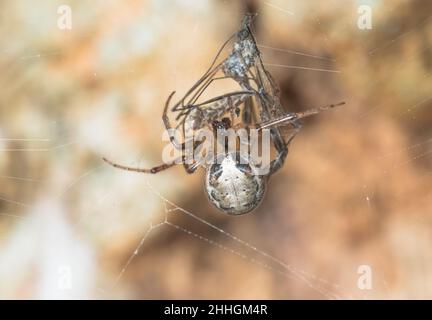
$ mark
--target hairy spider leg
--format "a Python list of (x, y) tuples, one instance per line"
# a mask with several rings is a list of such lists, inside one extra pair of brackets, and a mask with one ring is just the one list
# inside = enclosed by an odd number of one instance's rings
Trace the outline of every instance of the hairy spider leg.
[(176, 149), (181, 150), (183, 150), (184, 144), (186, 142), (181, 143), (176, 140), (168, 115), (167, 116), (168, 107), (173, 95), (176, 94), (174, 90), (169, 96), (165, 104), (162, 117), (163, 122), (166, 130), (169, 135), (170, 141)]
[[(213, 73), (214, 71), (218, 72), (226, 59), (220, 63), (212, 70), (218, 58), (223, 50), (232, 39), (240, 33), (237, 31), (230, 36), (223, 44), (218, 51), (211, 64), (207, 71), (204, 74), (197, 82), (188, 92), (184, 98), (185, 98), (193, 91), (198, 87), (203, 80), (207, 78), (209, 73)], [(256, 14), (246, 14), (246, 15), (242, 22), (242, 26), (241, 30), (243, 30), (250, 25), (252, 21), (256, 16)], [(201, 95), (204, 90), (208, 87), (209, 84), (215, 80), (225, 79), (231, 77), (221, 77), (217, 78), (212, 78), (204, 87), (202, 91), (199, 95)], [(196, 93), (191, 99), (188, 104), (193, 104), (199, 99), (195, 97)]]
[[(184, 96), (171, 110), (174, 112), (182, 110), (176, 117), (177, 121), (183, 117), (182, 121), (175, 127), (183, 126), (183, 133), (185, 136), (185, 125), (184, 121), (193, 108), (202, 105), (204, 105), (223, 98), (240, 94), (240, 92), (234, 92), (214, 98), (199, 104), (199, 105), (195, 105), (196, 102), (202, 94), (209, 86), (213, 81), (231, 78), (226, 76), (215, 78), (214, 77), (221, 68), (225, 60), (215, 66), (216, 62), (226, 45), (232, 40), (234, 36), (238, 35), (237, 31), (228, 39), (227, 39), (218, 51), (209, 68), (204, 74), (188, 91)], [(166, 104), (163, 117), (166, 129), (171, 128), (168, 117), (167, 112), (169, 101), (172, 95), (171, 95)], [(245, 18), (242, 24), (242, 30), (245, 30), (245, 25), (249, 25), (255, 15), (250, 15)], [(176, 148), (180, 149), (182, 146), (175, 138), (173, 134), (170, 134), (170, 140)], [(187, 102), (186, 107), (183, 102), (193, 93), (192, 97)], [(194, 94), (193, 92), (198, 88), (198, 89)]]
[[(226, 98), (230, 98), (237, 95), (244, 95), (251, 96), (256, 94), (255, 91), (251, 90), (245, 90), (241, 91), (236, 91), (221, 95), (210, 99), (201, 103), (195, 105), (194, 107), (199, 107), (201, 106), (210, 104), (210, 103), (218, 101)], [(228, 111), (229, 110), (229, 106), (226, 110)]]
[(185, 101), (190, 95), (194, 93), (196, 89), (203, 85), (203, 83), (205, 84), (208, 79), (212, 79), (217, 73), (220, 69), (222, 65), (222, 63), (221, 63), (205, 74), (189, 89), (186, 93), (171, 109), (171, 111), (175, 112), (186, 109), (191, 107), (187, 102), (185, 106)]
[(175, 162), (163, 164), (153, 167), (149, 169), (143, 168), (131, 167), (115, 163), (108, 159), (104, 157), (102, 159), (107, 163), (112, 166), (119, 169), (129, 171), (137, 172), (142, 173), (146, 173), (155, 174), (159, 172), (169, 168), (175, 165)]
[[(217, 60), (220, 55), (229, 42), (233, 39), (236, 34), (237, 33), (234, 33), (226, 40), (218, 51), (212, 62), (210, 66), (201, 78), (192, 86), (178, 103), (173, 106), (172, 111), (178, 111), (178, 110), (185, 107), (184, 104), (184, 100), (201, 85), (203, 81), (206, 81), (210, 76), (210, 79), (219, 71), (223, 63), (224, 62), (222, 62), (215, 66)], [(195, 99), (194, 98), (193, 96), (191, 100)], [(196, 94), (195, 92), (194, 97)], [(181, 108), (180, 107), (181, 104)]]
[[(232, 111), (241, 104), (248, 98), (254, 95), (258, 95), (256, 91), (248, 90), (242, 91), (236, 91), (221, 95), (210, 99), (201, 103), (195, 105), (188, 109), (181, 112), (176, 118), (177, 121), (182, 118), (183, 118), (177, 126), (177, 128), (181, 125), (183, 125), (183, 133), (185, 134), (184, 126), (185, 120), (190, 113), (195, 109), (193, 108), (206, 107), (202, 110), (210, 109), (213, 107), (217, 106), (217, 102), (221, 104), (219, 109), (221, 114)], [(209, 124), (215, 118), (203, 118), (205, 124)], [(233, 101), (232, 97), (239, 96), (238, 100)], [(225, 104), (224, 99), (227, 99)], [(231, 100), (231, 104), (230, 105), (229, 100)]]
[[(221, 67), (222, 63), (218, 65), (212, 70), (217, 60), (221, 53), (224, 48), (235, 35), (234, 33), (222, 46), (217, 53), (209, 68), (205, 73), (184, 96), (173, 108), (174, 112), (179, 105), (183, 105), (185, 99), (204, 81), (210, 76), (208, 75), (214, 76)], [(172, 163), (164, 164), (148, 169), (142, 168), (135, 168), (122, 165), (115, 163), (111, 161), (106, 158), (103, 158), (104, 161), (113, 166), (117, 168), (129, 171), (139, 172), (144, 173), (157, 173), (173, 166), (176, 164), (176, 160)], [(174, 147), (182, 151), (186, 142), (180, 143), (176, 140), (174, 135), (170, 129), (172, 129), (167, 112), (170, 102), (175, 92), (174, 90), (169, 96), (165, 104), (165, 105), (162, 117), (165, 127), (169, 134), (170, 140)], [(185, 155), (182, 155), (182, 161), (184, 166), (187, 173), (192, 173), (198, 168), (198, 164), (194, 163), (191, 165), (185, 163), (184, 160)], [(194, 151), (201, 145), (203, 140), (196, 145), (194, 143)]]
[[(188, 91), (184, 96), (172, 109), (172, 111), (177, 111), (183, 109), (187, 109), (193, 106), (202, 94), (208, 87), (213, 81), (232, 78), (228, 76), (213, 78), (220, 69), (226, 60), (225, 58), (222, 62), (215, 66), (217, 60), (223, 50), (232, 39), (240, 33), (238, 32), (233, 34), (226, 40), (218, 51), (209, 68), (204, 74)], [(242, 27), (240, 32), (246, 29), (246, 28), (250, 31), (248, 27), (251, 23), (256, 14), (247, 14), (244, 19), (242, 23)], [(185, 105), (184, 102), (185, 99), (200, 86), (202, 86), (193, 95)]]
[[(264, 67), (259, 50), (257, 50), (258, 53), (253, 68), (255, 69), (256, 75), (255, 76), (250, 68), (248, 71), (251, 75), (257, 87), (258, 95), (259, 96), (258, 103), (261, 110), (261, 116), (265, 117), (264, 121), (272, 119), (271, 109), (276, 107), (281, 109), (279, 99), (279, 89), (272, 77)], [(271, 175), (281, 168), (288, 153), (288, 146), (300, 129), (302, 125), (298, 122), (293, 121), (289, 123), (293, 128), (293, 130), (285, 141), (278, 127), (269, 128), (272, 140), (277, 152), (277, 156), (270, 164), (270, 171), (269, 175)], [(253, 16), (249, 16), (244, 18), (242, 30), (246, 30), (255, 47), (257, 48), (257, 44), (250, 27)], [(248, 80), (244, 77), (242, 77), (233, 79), (239, 83), (241, 87), (252, 91), (253, 89)], [(265, 89), (263, 79), (264, 77), (270, 86), (272, 92), (269, 94)], [(241, 55), (239, 59), (243, 59)]]
[[(270, 120), (271, 116), (270, 108), (275, 107), (279, 109), (282, 109), (279, 101), (280, 91), (279, 87), (270, 73), (266, 70), (262, 61), (260, 52), (257, 57), (258, 61), (258, 66), (256, 62), (254, 66), (256, 73), (256, 82), (262, 99), (259, 99), (262, 109), (262, 111), (266, 118)], [(271, 161), (269, 175), (271, 175), (281, 168), (288, 154), (288, 146), (300, 130), (301, 128), (301, 123), (295, 120), (288, 123), (293, 129), (293, 130), (285, 141), (280, 131), (277, 127), (273, 127), (269, 130), (276, 149), (278, 153), (275, 159)], [(270, 98), (266, 91), (265, 93), (263, 79), (264, 77), (268, 82), (272, 91)], [(257, 44), (253, 34), (250, 28), (250, 23), (245, 27), (248, 29), (249, 35), (255, 46), (257, 47)]]
[(262, 129), (294, 123), (300, 119), (314, 115), (334, 108), (345, 104), (345, 102), (338, 102), (340, 103), (332, 104), (316, 108), (309, 109), (305, 111), (296, 113), (289, 113), (280, 117), (267, 121), (262, 122), (262, 123), (257, 125), (257, 129)]
[[(262, 69), (255, 66), (256, 73), (257, 77), (257, 84), (259, 88), (261, 99), (259, 99), (263, 115), (268, 119), (272, 119), (270, 108), (274, 107), (274, 104), (280, 104), (278, 95), (274, 95), (276, 92), (272, 81), (267, 77), (267, 73), (262, 74), (262, 70), (265, 70), (262, 64), (261, 58), (259, 57), (259, 61), (261, 65)], [(273, 174), (280, 169), (283, 165), (286, 158), (288, 154), (288, 146), (289, 144), (300, 130), (301, 124), (297, 122), (293, 122), (289, 124), (293, 127), (293, 131), (290, 134), (286, 141), (284, 139), (278, 127), (274, 127), (270, 129), (270, 133), (275, 147), (277, 152), (277, 155), (275, 159), (271, 161), (270, 165), (270, 169), (269, 176)], [(273, 97), (270, 97), (264, 89), (264, 85), (262, 77), (265, 77), (267, 81), (269, 81), (272, 91)]]
[[(195, 172), (201, 163), (194, 160), (191, 164), (185, 162), (186, 155), (183, 155), (172, 162), (168, 163), (164, 163), (160, 165), (149, 168), (144, 168), (132, 167), (119, 164), (112, 161), (104, 157), (102, 158), (105, 162), (114, 167), (123, 170), (141, 173), (155, 174), (165, 170), (172, 167), (177, 164), (180, 158), (185, 170), (189, 175)], [(202, 146), (202, 143), (206, 140), (203, 140), (195, 143), (193, 147), (194, 152), (199, 151)]]
[[(115, 163), (111, 161), (106, 158), (101, 158), (110, 165), (114, 167), (122, 170), (135, 172), (142, 173), (155, 174), (165, 170), (172, 167), (177, 164), (176, 161), (174, 161), (170, 163), (163, 164), (153, 167), (149, 169), (144, 168), (132, 167), (127, 166)], [(199, 163), (195, 162), (191, 164), (187, 164), (183, 162), (184, 167), (187, 173), (191, 174), (191, 173), (195, 172), (198, 167)]]

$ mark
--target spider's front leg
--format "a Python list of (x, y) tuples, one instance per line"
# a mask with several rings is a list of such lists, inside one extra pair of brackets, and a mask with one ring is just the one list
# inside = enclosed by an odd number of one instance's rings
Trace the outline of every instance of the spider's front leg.
[(168, 112), (168, 109), (171, 99), (175, 93), (175, 91), (173, 91), (169, 96), (165, 104), (163, 113), (162, 118), (166, 130), (169, 136), (170, 141), (176, 149), (181, 150), (183, 150), (184, 146), (184, 143), (181, 143), (177, 141), (175, 137), (174, 128), (172, 128), (167, 112)]

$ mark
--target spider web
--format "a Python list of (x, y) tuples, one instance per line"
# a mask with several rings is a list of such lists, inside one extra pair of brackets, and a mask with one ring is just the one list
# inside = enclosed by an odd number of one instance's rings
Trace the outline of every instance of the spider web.
[[(116, 286), (134, 259), (139, 253), (150, 233), (164, 226), (168, 226), (206, 243), (207, 244), (229, 253), (267, 270), (290, 279), (296, 279), (300, 281), (310, 288), (316, 291), (326, 298), (333, 299), (338, 299), (342, 297), (336, 292), (341, 287), (317, 276), (309, 274), (302, 270), (299, 270), (268, 253), (258, 248), (254, 245), (211, 223), (189, 211), (177, 205), (163, 196), (146, 180), (147, 187), (150, 192), (161, 200), (164, 206), (165, 214), (163, 222), (155, 224), (150, 224), (148, 228), (145, 232), (138, 245), (122, 268), (115, 281), (114, 287)], [(259, 255), (263, 259), (255, 259), (250, 255), (241, 251), (236, 250), (200, 234), (194, 232), (185, 227), (176, 224), (169, 219), (172, 214), (183, 214), (211, 228), (230, 240), (239, 244), (245, 249), (251, 250)]]
[[(147, 180), (146, 184), (148, 192), (155, 196), (164, 207), (164, 218), (162, 222), (149, 225), (136, 247), (115, 278), (112, 287), (103, 290), (111, 291), (119, 285), (136, 257), (142, 252), (144, 244), (151, 234), (164, 228), (170, 228), (217, 249), (246, 261), (279, 276), (298, 281), (327, 299), (354, 298), (344, 294), (344, 289), (340, 284), (336, 284), (317, 275), (309, 273), (292, 265), (287, 263), (255, 245), (249, 240), (242, 239), (220, 227), (202, 218), (199, 214), (187, 210), (169, 200), (163, 195)], [(404, 147), (378, 155), (375, 159), (378, 167), (383, 163), (381, 174), (383, 180), (396, 173), (401, 169), (412, 164), (429, 158), (432, 153), (432, 135), (419, 141), (409, 142)], [(53, 139), (41, 137), (30, 138), (8, 137), (0, 137), (0, 153), (7, 153), (23, 152), (36, 153), (56, 152), (82, 143), (79, 138), (54, 145)], [(0, 213), (3, 217), (16, 219), (20, 222), (32, 220), (25, 215), (19, 213), (35, 209), (33, 204), (0, 193), (0, 201), (8, 203), (11, 210)], [(185, 216), (212, 229), (229, 241), (228, 245), (214, 239), (205, 234), (201, 234), (174, 222), (172, 217), (178, 215)], [(58, 198), (64, 198), (67, 193), (77, 187), (103, 168), (103, 163), (83, 172), (70, 181), (58, 194)], [(409, 117), (417, 110), (428, 105), (432, 97), (420, 97), (392, 117), (397, 119)], [(33, 185), (44, 182), (43, 179), (25, 176), (15, 176), (5, 173), (0, 178), (18, 184), (29, 184)], [(380, 104), (375, 104), (361, 112), (358, 118), (359, 124), (374, 117), (379, 110), (385, 107), (388, 102)], [(379, 47), (370, 49), (371, 55), (379, 55), (381, 51), (395, 45), (412, 31), (408, 30)], [(29, 53), (21, 57), (17, 61), (26, 62), (39, 60), (60, 54), (57, 52), (41, 53)], [(364, 203), (366, 210), (371, 210), (374, 205), (375, 194), (371, 187), (365, 183)], [(307, 68), (311, 71), (324, 72), (341, 72), (336, 70), (277, 64), (272, 64), (268, 66), (276, 67), (297, 68), (302, 69)], [(413, 60), (423, 51), (428, 50), (426, 46), (394, 66), (394, 72)], [(276, 48), (267, 46), (267, 49), (274, 49), (297, 55), (304, 55), (319, 58), (313, 54), (293, 51), (285, 48)], [(431, 178), (432, 171), (426, 171), (421, 178), (427, 180)], [(16, 148), (7, 146), (14, 141), (25, 146)], [(418, 23), (423, 26), (430, 25), (430, 17)], [(111, 197), (110, 191), (103, 196), (102, 201)], [(422, 76), (426, 81), (430, 76), (430, 71)], [(378, 85), (380, 80), (371, 82), (370, 87)], [(28, 143), (36, 143), (36, 147), (25, 147)], [(267, 6), (275, 8), (276, 4), (268, 2)], [(235, 248), (229, 244), (237, 244), (241, 249)], [(432, 192), (427, 192), (426, 197), (431, 198)], [(77, 224), (81, 223), (85, 216), (78, 219)], [(403, 154), (408, 154), (407, 158), (399, 158)], [(61, 135), (67, 135), (71, 134), (67, 132)]]

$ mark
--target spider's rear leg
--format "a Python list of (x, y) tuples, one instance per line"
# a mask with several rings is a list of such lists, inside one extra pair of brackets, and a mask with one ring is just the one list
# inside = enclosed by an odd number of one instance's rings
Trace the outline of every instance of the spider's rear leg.
[(112, 166), (119, 169), (129, 171), (143, 173), (155, 174), (159, 172), (167, 169), (175, 165), (176, 161), (169, 163), (165, 163), (148, 169), (144, 168), (131, 167), (115, 163), (111, 161), (106, 158), (102, 158), (103, 160)]
[[(186, 172), (190, 174), (195, 172), (198, 167), (200, 163), (194, 160), (191, 164), (186, 163), (186, 155), (183, 154), (182, 156), (171, 162), (162, 164), (151, 168), (145, 168), (131, 167), (119, 164), (112, 161), (104, 157), (102, 159), (109, 164), (114, 167), (122, 170), (135, 172), (142, 173), (155, 174), (162, 171), (172, 167), (177, 164), (182, 163), (184, 167)], [(200, 150), (201, 146), (204, 141), (200, 141), (195, 144), (194, 142), (193, 151), (195, 155), (195, 150)], [(181, 163), (179, 160), (181, 157)]]

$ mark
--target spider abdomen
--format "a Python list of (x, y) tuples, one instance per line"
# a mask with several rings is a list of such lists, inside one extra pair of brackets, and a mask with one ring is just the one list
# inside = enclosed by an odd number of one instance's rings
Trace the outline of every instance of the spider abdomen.
[(224, 155), (223, 158), (207, 167), (205, 185), (206, 192), (211, 203), (224, 212), (233, 215), (238, 215), (248, 213), (257, 207), (263, 199), (266, 187), (266, 177), (257, 174), (256, 170), (247, 163), (242, 165), (238, 160), (238, 153)]

